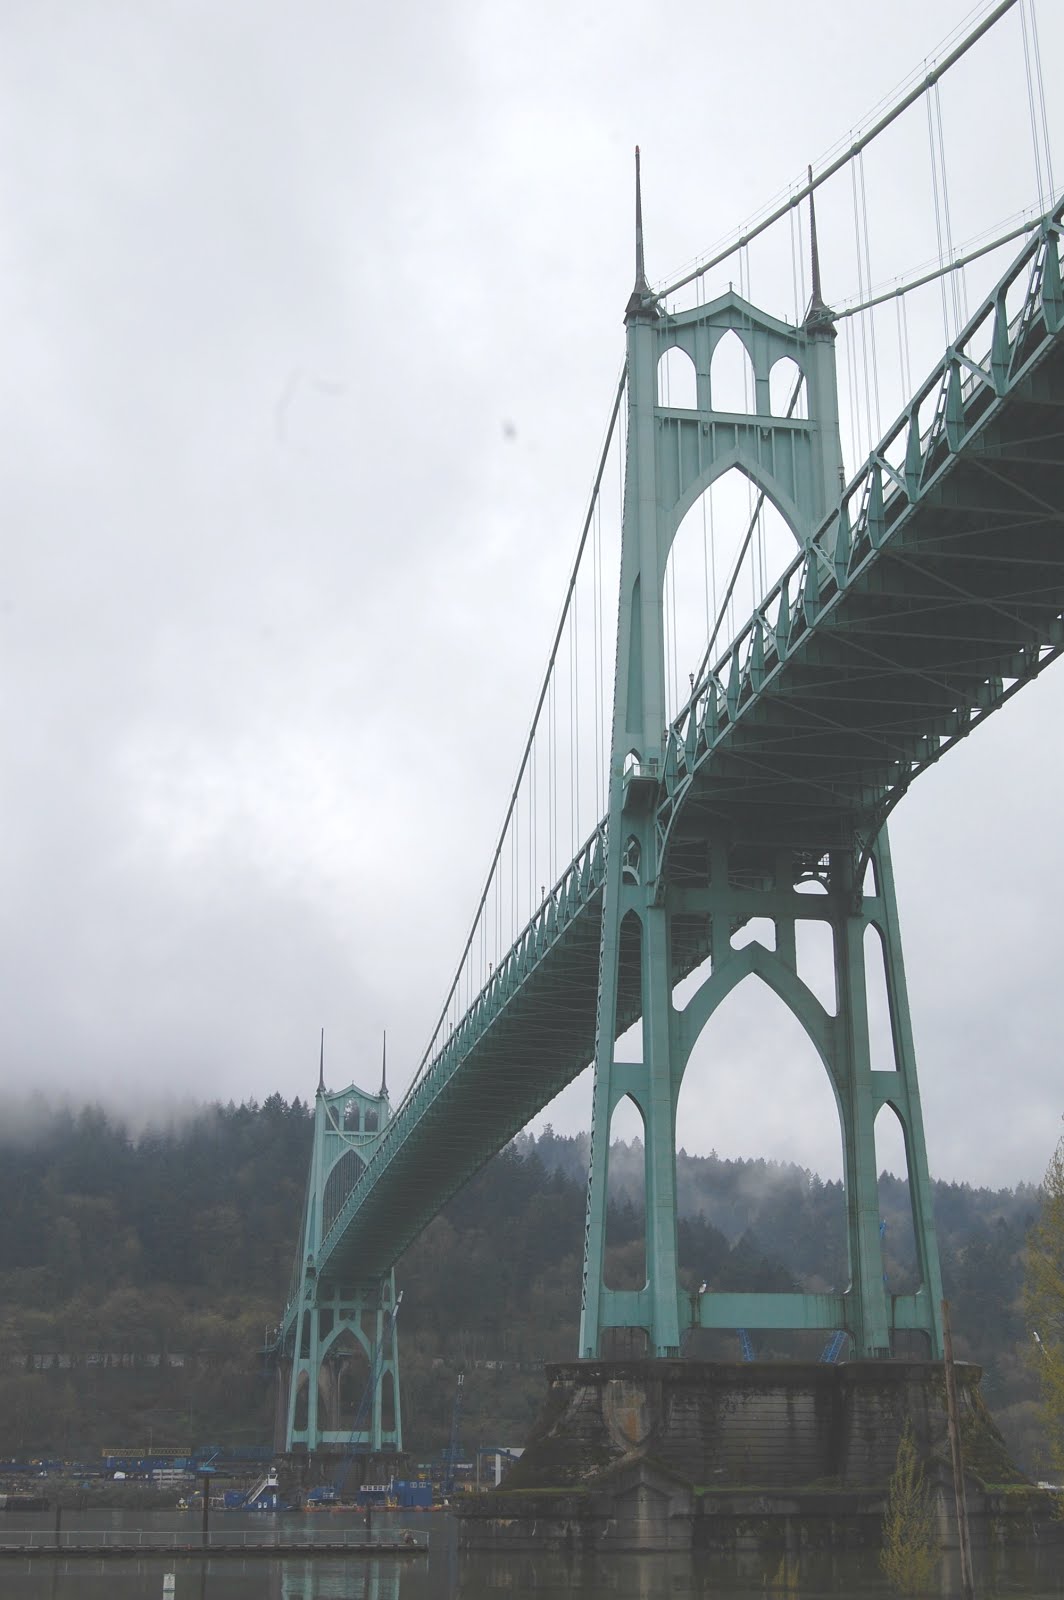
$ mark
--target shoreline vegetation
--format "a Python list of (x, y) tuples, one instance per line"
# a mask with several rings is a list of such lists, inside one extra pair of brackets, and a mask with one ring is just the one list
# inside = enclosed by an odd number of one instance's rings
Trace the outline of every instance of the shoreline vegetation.
[[(100, 1107), (58, 1110), (26, 1103), (0, 1134), (0, 1460), (47, 1456), (88, 1462), (104, 1454), (149, 1453), (152, 1447), (268, 1445), (273, 1424), (272, 1376), (261, 1350), (287, 1293), (311, 1141), (311, 1106), (273, 1094), (262, 1103), (209, 1107), (135, 1136)], [(522, 1444), (543, 1401), (543, 1363), (570, 1359), (576, 1347), (588, 1136), (561, 1136), (547, 1128), (539, 1138), (522, 1134), (448, 1204), (396, 1266), (404, 1297), (399, 1352), (407, 1448), (426, 1459), (448, 1442), (456, 1376), (464, 1370), (466, 1443)], [(842, 1186), (790, 1164), (678, 1154), (680, 1263), (689, 1289), (830, 1289), (847, 1278)], [(984, 1367), (984, 1395), (1016, 1458), (1035, 1479), (1046, 1476), (1036, 1376), (1028, 1357), (1023, 1300), (1024, 1242), (1039, 1216), (1040, 1192), (1033, 1184), (997, 1190), (936, 1182), (934, 1192), (945, 1289), (953, 1307), (956, 1354)], [(608, 1238), (610, 1280), (623, 1288), (643, 1280), (640, 1146), (615, 1146)], [(901, 1292), (912, 1286), (915, 1268), (906, 1183), (884, 1174), (880, 1182), (887, 1287)], [(754, 1357), (821, 1355), (821, 1337), (777, 1335), (754, 1339)], [(737, 1341), (726, 1335), (701, 1335), (692, 1355), (737, 1360)], [(345, 1381), (344, 1406), (352, 1414), (366, 1378), (354, 1360)]]

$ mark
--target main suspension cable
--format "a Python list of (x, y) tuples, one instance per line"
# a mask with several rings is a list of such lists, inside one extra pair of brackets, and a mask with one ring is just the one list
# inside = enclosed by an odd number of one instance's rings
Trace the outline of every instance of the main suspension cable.
[(659, 298), (664, 298), (702, 277), (753, 241), (819, 188), (853, 159), (894, 122), (948, 71), (1009, 11), (1017, 4), (1019, 0), (1000, 0), (999, 4), (936, 66), (848, 148), (767, 215), (703, 263), (658, 291)]
[(1028, 219), (986, 243), (945, 263), (934, 268), (918, 277), (855, 304), (832, 310), (833, 320), (838, 321), (855, 316), (866, 310), (907, 294), (936, 280), (944, 275), (955, 272), (1010, 242), (1037, 229), (1044, 219), (1040, 216)]

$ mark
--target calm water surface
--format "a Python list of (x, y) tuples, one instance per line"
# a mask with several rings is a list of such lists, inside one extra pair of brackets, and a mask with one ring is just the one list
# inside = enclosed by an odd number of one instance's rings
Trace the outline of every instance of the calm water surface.
[[(4, 1558), (0, 1563), (0, 1597), (11, 1600), (161, 1600), (166, 1573), (175, 1573), (174, 1600), (395, 1600), (511, 1600), (530, 1594), (548, 1600), (571, 1595), (583, 1600), (653, 1600), (662, 1595), (704, 1600), (751, 1600), (755, 1596), (797, 1600), (887, 1600), (889, 1593), (872, 1562), (855, 1558), (788, 1569), (776, 1561), (751, 1558), (740, 1572), (707, 1559), (664, 1555), (597, 1556), (593, 1561), (549, 1556), (458, 1557), (453, 1520), (442, 1515), (375, 1514), (372, 1531), (383, 1535), (408, 1528), (430, 1537), (429, 1557), (324, 1557), (168, 1559), (164, 1556), (100, 1559)], [(1024, 1596), (1031, 1600), (1064, 1600), (1064, 1580), (1059, 1549), (1040, 1563), (1033, 1557), (1002, 1558), (979, 1574), (978, 1598)], [(63, 1514), (63, 1532), (152, 1529), (188, 1533), (198, 1529), (198, 1517), (178, 1513), (94, 1512)], [(228, 1533), (265, 1526), (298, 1535), (312, 1525), (321, 1527), (325, 1519), (228, 1515), (211, 1520), (213, 1528)], [(6, 1542), (25, 1529), (50, 1530), (51, 1515), (23, 1516), (0, 1521), (0, 1536)], [(361, 1516), (332, 1515), (328, 1530), (363, 1527)], [(955, 1574), (944, 1571), (938, 1592), (944, 1597), (956, 1594)]]

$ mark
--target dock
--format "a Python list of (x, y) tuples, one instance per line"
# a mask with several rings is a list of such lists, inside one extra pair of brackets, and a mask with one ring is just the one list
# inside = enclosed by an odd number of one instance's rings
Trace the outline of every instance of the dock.
[(400, 1537), (367, 1538), (363, 1531), (309, 1530), (293, 1535), (277, 1530), (265, 1528), (206, 1533), (115, 1530), (88, 1531), (78, 1530), (58, 1538), (49, 1530), (25, 1530), (5, 1539), (0, 1531), (0, 1557), (68, 1559), (73, 1558), (132, 1558), (156, 1556), (180, 1559), (263, 1556), (268, 1558), (324, 1556), (405, 1557), (428, 1555), (428, 1533), (403, 1531)]

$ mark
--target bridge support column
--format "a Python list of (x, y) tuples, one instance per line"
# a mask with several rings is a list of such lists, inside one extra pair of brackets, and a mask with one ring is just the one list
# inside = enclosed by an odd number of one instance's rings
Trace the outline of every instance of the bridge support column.
[(850, 1334), (858, 1357), (883, 1357), (890, 1353), (880, 1230), (875, 1125), (878, 1108), (871, 1071), (864, 942), (866, 919), (854, 903), (852, 855), (840, 852), (832, 855), (833, 898), (843, 907), (833, 924), (837, 1011), (835, 1022), (834, 1068), (843, 1139), (843, 1158), (850, 1271), (849, 1306)]
[(666, 1357), (679, 1354), (680, 1334), (678, 1319), (678, 1266), (672, 1009), (670, 967), (669, 910), (657, 904), (647, 909), (644, 922), (643, 999), (644, 1104), (646, 1169), (645, 1182), (646, 1210), (645, 1217), (648, 1287), (651, 1299), (651, 1336), (655, 1355)]
[(309, 1333), (309, 1357), (307, 1370), (309, 1374), (307, 1425), (306, 1434), (309, 1448), (313, 1450), (317, 1446), (308, 1442), (320, 1439), (319, 1418), (322, 1370), (321, 1361), (321, 1311), (309, 1310), (306, 1317)]
[(878, 1074), (881, 1103), (892, 1104), (903, 1128), (912, 1219), (920, 1287), (916, 1297), (923, 1302), (921, 1324), (928, 1333), (933, 1360), (944, 1356), (941, 1319), (942, 1281), (933, 1210), (933, 1197), (924, 1132), (914, 1042), (902, 951), (900, 928), (887, 826), (881, 828), (872, 852), (876, 897), (872, 915), (882, 935), (897, 1083), (890, 1084), (890, 1074)]
[[(650, 1356), (673, 1356), (679, 1353), (673, 1050), (668, 909), (652, 905), (629, 887), (623, 891), (624, 909), (615, 936), (609, 939), (609, 973), (600, 998), (602, 1051), (597, 1065), (592, 1134), (581, 1343), (582, 1355), (598, 1356), (602, 1331), (613, 1328), (644, 1329)], [(634, 1102), (643, 1119), (646, 1280), (641, 1288), (614, 1289), (604, 1282), (611, 1120), (616, 1107), (626, 1096)], [(614, 1060), (614, 1038), (632, 1007), (642, 1014), (642, 1059), (636, 1062)], [(618, 1006), (619, 977), (625, 978)]]

